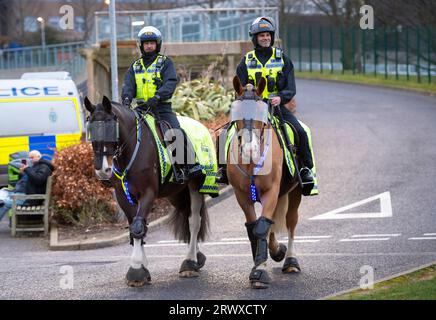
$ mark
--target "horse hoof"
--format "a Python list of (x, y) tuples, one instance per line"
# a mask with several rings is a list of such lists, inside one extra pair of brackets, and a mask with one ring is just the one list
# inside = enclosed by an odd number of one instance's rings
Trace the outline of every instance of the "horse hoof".
[(179, 277), (182, 278), (190, 278), (199, 277), (199, 272), (195, 271), (182, 271), (184, 272), (179, 272)]
[(197, 255), (197, 259), (198, 269), (200, 269), (204, 266), (206, 261), (206, 257), (202, 252), (198, 251)]
[(137, 269), (130, 267), (127, 273), (126, 278), (126, 282), (128, 286), (133, 287), (141, 287), (145, 285), (146, 284), (150, 284), (151, 280), (151, 277), (149, 271), (142, 265), (141, 264), (141, 268)]
[(251, 282), (251, 288), (254, 289), (265, 289), (269, 288), (269, 284), (260, 282)]
[(301, 272), (301, 269), (297, 260), (295, 257), (288, 257), (285, 261), (282, 270), (283, 273), (297, 273)]
[(269, 284), (270, 280), (268, 274), (266, 270), (258, 269), (259, 270), (253, 269), (250, 274), (249, 278), (251, 286), (251, 288), (256, 289), (265, 289), (269, 287)]
[(196, 261), (190, 260), (184, 260), (179, 271), (179, 277), (184, 278), (191, 278), (200, 276), (198, 271), (199, 269), (200, 268), (198, 263)]
[(279, 244), (279, 247), (277, 253), (273, 254), (271, 250), (269, 250), (270, 256), (273, 260), (277, 262), (281, 262), (285, 257), (287, 250), (287, 249), (286, 245), (282, 244)]

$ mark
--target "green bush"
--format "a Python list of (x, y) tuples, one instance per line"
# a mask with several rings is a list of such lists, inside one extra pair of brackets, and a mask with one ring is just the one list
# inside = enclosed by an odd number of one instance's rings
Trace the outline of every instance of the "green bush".
[(172, 105), (173, 109), (177, 114), (191, 117), (197, 120), (210, 120), (219, 114), (227, 114), (230, 110), (230, 105), (234, 98), (232, 91), (226, 90), (223, 86), (216, 82), (209, 82), (208, 79), (197, 79), (192, 81), (184, 82), (177, 87), (172, 99)]

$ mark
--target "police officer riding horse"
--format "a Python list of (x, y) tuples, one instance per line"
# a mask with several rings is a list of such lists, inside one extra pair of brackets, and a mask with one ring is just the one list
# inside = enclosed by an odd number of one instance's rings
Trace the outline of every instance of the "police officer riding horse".
[[(303, 195), (309, 195), (314, 185), (314, 177), (311, 170), (314, 165), (310, 148), (307, 134), (298, 119), (284, 106), (293, 99), (296, 94), (296, 89), (293, 64), (287, 55), (283, 53), (282, 49), (273, 47), (275, 38), (275, 28), (274, 23), (271, 18), (265, 17), (260, 17), (255, 19), (250, 27), (249, 34), (255, 49), (246, 54), (242, 59), (237, 67), (237, 75), (243, 87), (250, 83), (256, 88), (262, 76), (267, 80), (267, 86), (263, 93), (263, 100), (270, 103), (279, 119), (281, 123), (286, 122), (292, 125), (298, 135), (299, 143), (297, 154), (300, 164), (300, 173), (303, 190)], [(287, 146), (292, 154), (292, 146), (285, 130), (283, 132)]]
[[(299, 121), (286, 107), (296, 93), (295, 82), (292, 63), (281, 49), (274, 47), (275, 29), (273, 19), (266, 17), (255, 18), (248, 32), (255, 48), (243, 57), (237, 68), (237, 76), (232, 80), (235, 91), (235, 100), (231, 106), (231, 119), (228, 126), (220, 135), (219, 146), (223, 144), (221, 139), (225, 138), (224, 150), (228, 181), (233, 188), (237, 201), (245, 216), (247, 235), (250, 242), (254, 266), (250, 271), (249, 280), (252, 288), (257, 289), (267, 288), (270, 283), (267, 267), (268, 254), (276, 263), (284, 260), (282, 270), (286, 274), (301, 271), (294, 244), (296, 226), (298, 222), (299, 210), (302, 195), (314, 195), (318, 193), (316, 186), (316, 170), (311, 149), (311, 134), (307, 126)], [(284, 231), (288, 232), (288, 246), (278, 242), (276, 234)], [(260, 202), (261, 208), (255, 208), (255, 202)], [(222, 175), (224, 181), (227, 177)]]
[(162, 34), (158, 29), (152, 26), (146, 26), (139, 31), (138, 36), (138, 45), (141, 53), (141, 57), (135, 61), (129, 68), (125, 76), (122, 91), (122, 99), (123, 105), (129, 108), (134, 97), (138, 103), (136, 110), (140, 112), (152, 112), (160, 125), (163, 137), (169, 128), (180, 130), (185, 137), (184, 148), (185, 160), (175, 163), (174, 178), (174, 182), (179, 183), (185, 183), (188, 179), (197, 177), (202, 174), (202, 167), (194, 163), (195, 156), (193, 148), (183, 129), (181, 129), (180, 124), (175, 113), (172, 111), (171, 98), (175, 90), (177, 82), (177, 74), (172, 60), (167, 56), (160, 54), (162, 43)]

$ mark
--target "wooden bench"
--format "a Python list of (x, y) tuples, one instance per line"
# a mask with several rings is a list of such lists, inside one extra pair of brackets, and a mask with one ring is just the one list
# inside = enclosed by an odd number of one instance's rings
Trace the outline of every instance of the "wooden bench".
[[(12, 196), (13, 204), (11, 208), (12, 212), (11, 234), (14, 238), (18, 232), (44, 232), (45, 237), (48, 233), (48, 225), (50, 197), (52, 184), (52, 177), (50, 176), (47, 181), (46, 194), (38, 194), (28, 195), (20, 194)], [(43, 200), (42, 205), (18, 205), (16, 200)]]

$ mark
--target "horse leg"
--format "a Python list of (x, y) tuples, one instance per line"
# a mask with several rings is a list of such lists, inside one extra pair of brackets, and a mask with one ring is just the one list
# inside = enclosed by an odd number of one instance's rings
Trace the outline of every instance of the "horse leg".
[(281, 232), (286, 230), (286, 215), (288, 207), (288, 195), (286, 194), (279, 198), (274, 212), (273, 219), (275, 223), (272, 227), (269, 237), (268, 245), (270, 257), (275, 261), (278, 262), (282, 261), (285, 257), (287, 249), (286, 245), (282, 244), (278, 242), (275, 236), (276, 233)]
[(151, 282), (151, 275), (146, 267), (148, 263), (145, 253), (144, 243), (144, 239), (147, 233), (146, 218), (152, 207), (154, 199), (154, 194), (151, 192), (146, 193), (139, 199), (138, 204), (137, 212), (130, 226), (130, 231), (131, 243), (133, 246), (133, 251), (132, 251), (130, 267), (127, 273), (126, 278), (127, 285), (134, 287), (140, 287)]
[(270, 280), (266, 269), (267, 265), (266, 263), (268, 258), (268, 243), (267, 238), (273, 223), (273, 214), (277, 204), (278, 187), (274, 186), (261, 196), (262, 206), (262, 216), (256, 221), (252, 232), (257, 239), (256, 255), (254, 261), (255, 264), (249, 276), (252, 288), (259, 289), (268, 288)]
[(295, 229), (298, 222), (298, 208), (300, 204), (301, 200), (301, 188), (295, 188), (289, 195), (289, 205), (286, 217), (286, 223), (288, 231), (288, 249), (286, 253), (286, 258), (282, 270), (283, 273), (295, 273), (301, 271), (298, 261), (296, 257), (296, 253), (294, 245), (294, 241)]
[[(132, 253), (130, 261), (130, 267), (128, 272), (126, 276), (126, 281), (128, 285), (133, 287), (142, 286), (145, 284), (145, 279), (150, 282), (150, 274), (146, 268), (148, 264), (145, 254), (144, 249), (142, 245), (143, 241), (142, 239), (134, 239), (131, 234), (131, 244), (133, 247)], [(125, 196), (121, 185), (117, 180), (115, 184), (114, 182), (116, 200), (118, 204), (125, 214), (128, 220), (129, 225), (131, 225), (133, 221), (138, 208), (136, 204), (134, 205), (129, 204)]]
[[(198, 234), (200, 230), (201, 224), (201, 216), (200, 212), (204, 203), (204, 196), (198, 192), (196, 187), (189, 183), (189, 191), (191, 203), (191, 213), (188, 220), (189, 224), (190, 238), (188, 246), (188, 252), (186, 258), (183, 262), (179, 272), (179, 276), (185, 278), (198, 277), (199, 275), (198, 270), (201, 268), (197, 260), (200, 260), (198, 256), (199, 251), (198, 250)], [(202, 254), (204, 258), (202, 264), (204, 265), (205, 256)]]
[(240, 190), (236, 188), (234, 188), (235, 195), (237, 200), (245, 215), (246, 222), (245, 225), (247, 230), (247, 234), (251, 245), (251, 249), (253, 258), (253, 263), (256, 255), (257, 239), (253, 233), (253, 229), (256, 222), (256, 215), (254, 206), (253, 202), (249, 199), (249, 195), (247, 193)]

